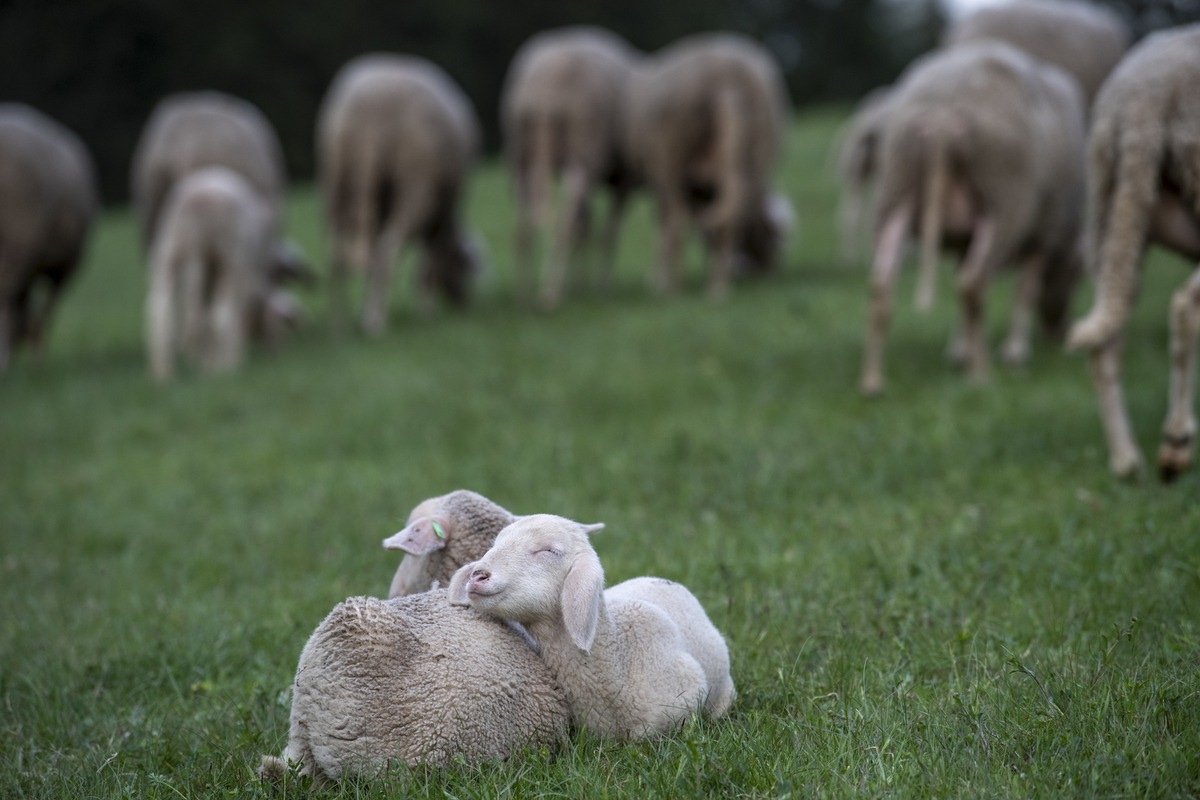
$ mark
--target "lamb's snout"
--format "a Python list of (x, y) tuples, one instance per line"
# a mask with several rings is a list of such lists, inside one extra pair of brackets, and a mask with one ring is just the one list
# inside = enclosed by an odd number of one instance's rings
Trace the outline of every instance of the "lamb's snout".
[(482, 568), (475, 568), (471, 573), (468, 581), (467, 590), (469, 594), (476, 594), (485, 595), (493, 593), (491, 582), (492, 574), (489, 570)]

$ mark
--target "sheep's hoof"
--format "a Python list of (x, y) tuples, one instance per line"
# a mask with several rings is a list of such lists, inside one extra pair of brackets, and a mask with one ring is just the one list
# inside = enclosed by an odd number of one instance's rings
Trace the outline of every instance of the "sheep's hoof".
[(1163, 483), (1171, 483), (1190, 467), (1192, 459), (1192, 450), (1193, 436), (1187, 435), (1180, 437), (1165, 436), (1158, 453), (1158, 462), (1160, 478)]
[(1020, 367), (1027, 363), (1029, 356), (1029, 348), (1027, 343), (1020, 341), (1011, 340), (1006, 342), (1001, 352), (1001, 359), (1006, 365), (1014, 367)]
[(1135, 450), (1130, 452), (1113, 454), (1110, 458), (1109, 467), (1113, 475), (1119, 479), (1129, 481), (1137, 480), (1141, 476), (1143, 469), (1143, 463), (1140, 453)]
[(883, 394), (885, 383), (881, 375), (864, 375), (860, 381), (859, 387), (861, 394), (865, 397), (878, 397)]

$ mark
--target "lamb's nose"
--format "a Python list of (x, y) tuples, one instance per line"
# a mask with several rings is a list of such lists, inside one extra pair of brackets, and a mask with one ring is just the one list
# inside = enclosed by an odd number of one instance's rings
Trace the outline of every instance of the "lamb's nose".
[(489, 571), (482, 569), (474, 569), (471, 575), (471, 581), (476, 584), (486, 582), (491, 576)]

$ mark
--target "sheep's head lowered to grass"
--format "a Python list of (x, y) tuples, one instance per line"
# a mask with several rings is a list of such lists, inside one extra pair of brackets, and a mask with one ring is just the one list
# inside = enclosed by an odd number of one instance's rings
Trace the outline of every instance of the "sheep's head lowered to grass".
[(560, 620), (576, 646), (585, 651), (590, 649), (595, 636), (604, 587), (604, 574), (598, 558), (588, 540), (588, 535), (602, 529), (603, 523), (588, 525), (551, 515), (542, 514), (522, 518), (501, 531), (492, 547), (479, 561), (462, 566), (451, 579), (448, 592), (451, 603), (472, 606), (483, 612), (525, 624)]

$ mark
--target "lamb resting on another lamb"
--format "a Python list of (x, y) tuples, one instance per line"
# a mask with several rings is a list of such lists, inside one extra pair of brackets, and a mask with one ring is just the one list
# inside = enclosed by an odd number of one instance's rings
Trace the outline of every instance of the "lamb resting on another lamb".
[(573, 722), (601, 734), (630, 739), (670, 731), (700, 709), (717, 718), (725, 714), (735, 698), (726, 643), (694, 596), (682, 585), (659, 578), (635, 578), (604, 591), (604, 572), (587, 536), (604, 526), (581, 524), (553, 515), (526, 516), (504, 529), (484, 558), (461, 568), (452, 579), (448, 593), (450, 601), (522, 624), (537, 641), (542, 657), (566, 693)]
[[(1120, 384), (1120, 357), (1124, 330), (1137, 289), (1139, 265), (1148, 243), (1158, 243), (1193, 261), (1200, 260), (1200, 94), (1200, 25), (1191, 25), (1149, 36), (1138, 44), (1105, 84), (1098, 96), (1089, 143), (1089, 253), (1098, 282), (1094, 306), (1070, 331), (1068, 346), (1091, 351), (1092, 372), (1109, 449), (1111, 470), (1119, 476), (1130, 476), (1141, 470), (1142, 456), (1133, 437)], [(1194, 411), (1196, 345), (1200, 332), (1200, 268), (1171, 299), (1171, 336), (1170, 401), (1157, 460), (1162, 478), (1169, 480), (1191, 465), (1197, 426)]]

